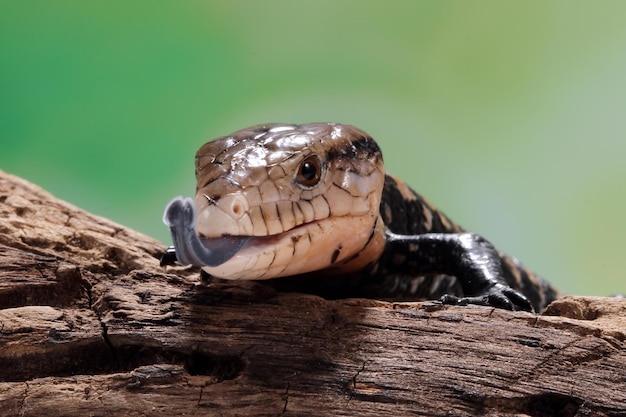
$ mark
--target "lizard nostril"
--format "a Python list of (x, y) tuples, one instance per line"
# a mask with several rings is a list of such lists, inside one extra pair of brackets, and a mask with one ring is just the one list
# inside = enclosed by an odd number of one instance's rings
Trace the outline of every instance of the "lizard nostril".
[(243, 196), (237, 195), (230, 195), (222, 197), (219, 201), (218, 204), (226, 214), (227, 213), (233, 220), (237, 221), (242, 218), (248, 210), (248, 206), (247, 202)]

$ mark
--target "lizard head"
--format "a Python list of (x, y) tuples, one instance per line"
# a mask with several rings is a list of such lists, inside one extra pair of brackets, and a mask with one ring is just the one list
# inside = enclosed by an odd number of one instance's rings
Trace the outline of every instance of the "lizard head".
[(326, 268), (335, 268), (343, 271), (360, 268), (379, 257), (384, 245), (382, 222), (378, 220), (380, 202), (385, 176), (381, 152), (375, 141), (363, 131), (348, 125), (328, 123), (302, 125), (272, 124), (254, 126), (208, 142), (198, 150), (195, 160), (197, 187), (194, 201), (195, 231), (203, 246), (214, 251), (227, 251), (230, 258), (217, 265), (208, 258), (204, 263), (201, 256), (197, 256), (206, 271), (213, 276), (232, 279), (263, 279), (299, 274)]

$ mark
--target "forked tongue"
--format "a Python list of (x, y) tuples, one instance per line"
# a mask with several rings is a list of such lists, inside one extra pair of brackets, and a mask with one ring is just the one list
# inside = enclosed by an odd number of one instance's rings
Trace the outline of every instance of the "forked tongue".
[(178, 261), (182, 265), (206, 266), (213, 267), (221, 265), (233, 257), (244, 245), (251, 238), (233, 236), (211, 239), (199, 238), (195, 230), (195, 210), (193, 198), (174, 197), (166, 206), (163, 219), (164, 223), (169, 227)]

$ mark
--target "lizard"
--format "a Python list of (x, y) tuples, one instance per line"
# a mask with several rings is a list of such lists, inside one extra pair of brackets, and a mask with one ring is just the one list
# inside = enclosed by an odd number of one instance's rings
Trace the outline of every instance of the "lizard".
[(166, 207), (163, 220), (170, 230), (174, 245), (162, 253), (161, 266), (178, 264), (200, 266), (205, 274), (222, 279), (287, 281), (293, 284), (314, 282), (332, 296), (361, 296), (390, 299), (438, 300), (443, 303), (460, 305), (475, 304), (507, 309), (541, 312), (560, 293), (545, 280), (523, 266), (518, 260), (499, 251), (481, 235), (466, 231), (400, 179), (386, 172), (380, 147), (370, 135), (355, 126), (337, 123), (285, 124), (270, 123), (246, 128), (208, 142), (199, 148), (195, 157), (196, 193), (194, 198), (175, 197)]

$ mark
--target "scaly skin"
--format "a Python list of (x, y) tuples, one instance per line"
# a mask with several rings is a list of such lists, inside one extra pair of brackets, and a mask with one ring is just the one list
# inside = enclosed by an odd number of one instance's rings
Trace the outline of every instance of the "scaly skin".
[(206, 273), (220, 278), (256, 280), (295, 276), (310, 277), (322, 274), (342, 286), (341, 293), (387, 298), (440, 299), (445, 303), (490, 305), (503, 308), (541, 311), (558, 293), (544, 281), (523, 267), (518, 261), (499, 252), (481, 236), (466, 232), (400, 180), (385, 173), (381, 152), (375, 141), (363, 131), (348, 125), (321, 123), (304, 125), (273, 124), (254, 126), (204, 144), (196, 154), (197, 189), (194, 201), (177, 198), (167, 207), (164, 220), (170, 227), (176, 246), (164, 255), (163, 264), (172, 263), (176, 256), (183, 262), (201, 266)]

